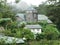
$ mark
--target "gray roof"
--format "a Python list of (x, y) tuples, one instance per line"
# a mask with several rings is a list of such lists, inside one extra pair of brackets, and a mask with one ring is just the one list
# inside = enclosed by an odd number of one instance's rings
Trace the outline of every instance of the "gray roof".
[(38, 20), (47, 20), (48, 18), (48, 17), (44, 15), (40, 15), (39, 13), (38, 18)]
[(50, 23), (54, 23), (52, 21), (48, 19), (47, 22)]
[(39, 25), (26, 25), (25, 27), (32, 29), (38, 29), (43, 28)]
[(36, 9), (32, 7), (28, 7), (27, 10), (36, 10)]
[(22, 19), (25, 20), (25, 16), (24, 18), (25, 14), (24, 14), (19, 13), (15, 15), (18, 16)]
[(24, 43), (24, 40), (19, 38), (12, 37), (4, 36), (0, 35), (0, 39), (4, 39), (5, 43), (14, 43), (14, 41), (17, 43)]
[(39, 14), (38, 17), (38, 21), (47, 21), (47, 23), (52, 23), (52, 21), (48, 19), (49, 18), (45, 15)]

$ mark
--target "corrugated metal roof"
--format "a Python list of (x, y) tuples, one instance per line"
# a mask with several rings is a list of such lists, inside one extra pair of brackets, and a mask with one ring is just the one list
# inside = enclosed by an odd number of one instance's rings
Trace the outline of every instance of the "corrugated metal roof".
[(25, 27), (32, 29), (36, 29), (37, 28), (38, 29), (43, 28), (39, 25), (26, 25)]

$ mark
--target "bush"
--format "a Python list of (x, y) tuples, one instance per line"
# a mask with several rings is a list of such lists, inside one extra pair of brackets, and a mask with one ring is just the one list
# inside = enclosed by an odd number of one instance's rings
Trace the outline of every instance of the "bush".
[(52, 24), (48, 24), (47, 26), (47, 23), (43, 23), (39, 22), (39, 25), (40, 23), (43, 28), (42, 29), (43, 33), (42, 33), (38, 35), (37, 34), (37, 39), (45, 39), (43, 38), (50, 40), (51, 40), (54, 39), (52, 40), (58, 39), (59, 35), (60, 35), (58, 29), (57, 30), (56, 25)]
[(12, 43), (6, 43), (6, 40), (8, 39), (1, 38), (0, 41), (0, 45), (16, 45), (16, 43), (14, 39)]
[(44, 32), (47, 39), (58, 39), (59, 35), (59, 31), (57, 30), (58, 29), (50, 25), (48, 25), (44, 28), (43, 32)]
[(24, 36), (27, 40), (31, 40), (34, 39), (34, 34), (28, 29), (23, 29), (22, 32), (23, 38)]
[(37, 42), (38, 41), (42, 39), (45, 39), (46, 37), (45, 33), (40, 33), (42, 34), (37, 34), (36, 37)]

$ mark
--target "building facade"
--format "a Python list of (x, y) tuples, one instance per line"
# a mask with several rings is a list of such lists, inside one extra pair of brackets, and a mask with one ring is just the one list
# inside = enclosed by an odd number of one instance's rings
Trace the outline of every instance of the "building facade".
[(26, 11), (26, 21), (29, 22), (37, 22), (38, 18), (38, 14), (36, 10), (37, 9), (31, 8), (29, 7)]

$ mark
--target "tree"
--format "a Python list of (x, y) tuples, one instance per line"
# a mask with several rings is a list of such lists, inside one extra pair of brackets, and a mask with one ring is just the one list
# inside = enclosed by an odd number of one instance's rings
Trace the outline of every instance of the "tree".
[(48, 0), (46, 1), (50, 4), (55, 4), (57, 0)]
[(21, 0), (15, 0), (15, 3), (17, 3)]
[(13, 19), (15, 15), (15, 14), (12, 10), (11, 6), (8, 4), (7, 5), (7, 0), (1, 0), (0, 3), (0, 11), (1, 9), (0, 13), (2, 16), (2, 18), (9, 18), (7, 17), (12, 18), (13, 21)]
[(21, 29), (23, 37), (25, 37), (28, 41), (34, 39), (34, 34), (28, 29), (23, 29), (22, 31)]
[(59, 12), (60, 8), (60, 2), (57, 2), (57, 0), (47, 0), (45, 4), (43, 3), (44, 4), (40, 4), (40, 6), (36, 8), (38, 12), (38, 13), (47, 15), (48, 16), (50, 20), (52, 20), (53, 23), (56, 24), (58, 29), (60, 30), (60, 10)]
[(43, 3), (38, 6), (40, 7), (35, 7), (37, 10), (39, 14), (46, 14), (46, 2), (43, 2)]
[(51, 25), (46, 25), (46, 26), (43, 31), (44, 32), (47, 39), (58, 39), (59, 35), (59, 32), (56, 27), (54, 27)]
[[(1, 0), (0, 3), (0, 17), (1, 19), (5, 18), (3, 19), (7, 18), (11, 18), (12, 21), (15, 21), (15, 14), (12, 10), (10, 6), (7, 4), (7, 0)], [(6, 27), (6, 24), (7, 26), (9, 22), (10, 24), (10, 21), (7, 21), (7, 22), (3, 20), (0, 24), (1, 25)]]
[(54, 39), (58, 39), (59, 35), (60, 35), (58, 29), (57, 29), (55, 24), (47, 24), (46, 21), (45, 22), (41, 22), (39, 23), (42, 27), (42, 33), (41, 34), (37, 34), (37, 39), (48, 39), (49, 40)]
[(30, 41), (34, 39), (34, 34), (28, 29), (23, 29), (22, 32), (22, 37), (26, 39), (26, 43), (28, 44), (25, 45), (30, 45)]
[(60, 29), (60, 13), (59, 9), (60, 11), (60, 6), (58, 2), (56, 4), (52, 5), (48, 5), (47, 8), (46, 14), (49, 18), (50, 19), (54, 22), (52, 23), (55, 23), (56, 24), (58, 29)]

